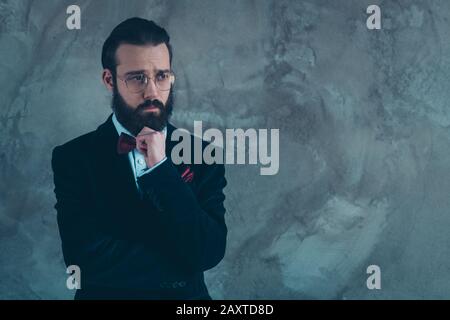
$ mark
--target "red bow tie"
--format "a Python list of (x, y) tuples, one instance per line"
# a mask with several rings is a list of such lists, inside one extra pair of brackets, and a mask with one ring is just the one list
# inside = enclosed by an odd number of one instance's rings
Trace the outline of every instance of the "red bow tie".
[(121, 133), (121, 134), (118, 140), (117, 146), (117, 150), (118, 154), (125, 154), (135, 149), (136, 147), (136, 142), (135, 138), (125, 133)]

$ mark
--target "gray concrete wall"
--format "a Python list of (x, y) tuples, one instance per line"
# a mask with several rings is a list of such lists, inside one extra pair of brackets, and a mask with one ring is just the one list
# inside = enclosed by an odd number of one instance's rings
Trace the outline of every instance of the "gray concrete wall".
[[(174, 48), (174, 69), (177, 75), (176, 98), (173, 124), (190, 129), (194, 120), (203, 120), (206, 127), (229, 128), (280, 128), (280, 170), (276, 176), (260, 176), (258, 166), (227, 166), (226, 208), (229, 233), (226, 258), (206, 275), (212, 298), (293, 298), (369, 299), (414, 298), (450, 298), (450, 114), (449, 110), (450, 90), (450, 2), (442, 0), (424, 1), (336, 0), (150, 1), (24, 1), (0, 1), (0, 137), (0, 299), (70, 299), (74, 293), (65, 288), (66, 277), (57, 227), (50, 157), (54, 146), (96, 128), (110, 113), (110, 97), (100, 80), (101, 71), (100, 54), (103, 41), (115, 25), (133, 15), (155, 20), (169, 30)], [(378, 3), (382, 11), (382, 30), (371, 31), (366, 28), (366, 7)], [(77, 3), (82, 9), (82, 28), (77, 31), (66, 29), (66, 7)], [(373, 263), (381, 267), (382, 290), (368, 290), (366, 268)]]

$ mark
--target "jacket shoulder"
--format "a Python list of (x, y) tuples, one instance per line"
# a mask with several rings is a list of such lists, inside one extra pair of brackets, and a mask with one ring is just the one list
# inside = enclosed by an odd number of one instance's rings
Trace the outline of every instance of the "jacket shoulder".
[(53, 156), (57, 153), (66, 156), (71, 156), (85, 153), (89, 148), (92, 144), (92, 139), (94, 138), (96, 131), (92, 131), (75, 138), (55, 147), (52, 152)]

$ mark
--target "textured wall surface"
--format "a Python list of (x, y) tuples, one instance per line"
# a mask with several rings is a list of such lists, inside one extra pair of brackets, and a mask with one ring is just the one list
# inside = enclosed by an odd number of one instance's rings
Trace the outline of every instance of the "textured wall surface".
[[(207, 272), (207, 282), (213, 298), (333, 299), (450, 298), (450, 30), (450, 2), (446, 0), (420, 1), (330, 0), (156, 1), (55, 1), (1, 0), (0, 5), (0, 136), (0, 299), (70, 299), (74, 294), (65, 287), (66, 278), (57, 226), (50, 159), (52, 147), (98, 127), (110, 113), (110, 96), (101, 83), (100, 53), (103, 42), (114, 26), (128, 17), (137, 16), (153, 19), (168, 29), (174, 48), (174, 69), (177, 75), (175, 110), (172, 122), (179, 127), (192, 128), (193, 120), (204, 120), (204, 127), (231, 128), (280, 128), (280, 170), (276, 176), (261, 176), (256, 165), (227, 166), (226, 208), (229, 233), (226, 257), (217, 267)], [(368, 30), (366, 9), (369, 4), (379, 4), (382, 11), (382, 30)], [(380, 265), (382, 275), (382, 290), (368, 290), (366, 268), (372, 264)], [(81, 30), (67, 30), (66, 9), (71, 3), (81, 6)]]

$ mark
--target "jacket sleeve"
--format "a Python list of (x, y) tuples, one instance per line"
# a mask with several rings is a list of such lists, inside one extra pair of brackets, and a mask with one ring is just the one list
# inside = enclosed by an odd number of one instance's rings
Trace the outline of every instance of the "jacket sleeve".
[(165, 241), (182, 264), (195, 271), (202, 271), (212, 268), (220, 262), (225, 254), (227, 230), (224, 218), (225, 210), (223, 202), (225, 198), (223, 190), (226, 185), (225, 172), (224, 166), (219, 164), (207, 165), (203, 164), (201, 172), (198, 177), (196, 172), (197, 191), (195, 195), (192, 189), (181, 178), (176, 168), (171, 161), (165, 161), (157, 169), (138, 178), (138, 183), (149, 201), (153, 203), (160, 210), (158, 218), (162, 225), (168, 226), (164, 235)]

